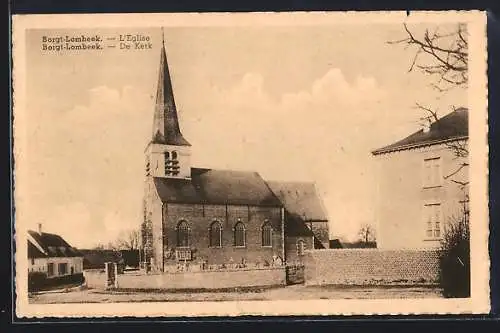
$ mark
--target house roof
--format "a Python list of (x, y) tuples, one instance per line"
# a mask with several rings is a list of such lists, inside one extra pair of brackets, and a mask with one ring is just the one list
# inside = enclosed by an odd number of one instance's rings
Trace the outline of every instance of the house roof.
[(220, 204), (245, 205), (270, 206), (281, 207), (281, 202), (270, 189), (262, 177), (256, 172), (191, 168), (191, 179), (186, 179), (164, 178), (155, 177), (154, 182), (158, 193), (162, 202), (195, 203)]
[[(36, 250), (30, 249), (30, 245), (28, 244), (28, 257), (31, 258), (30, 254), (40, 256), (41, 253), (45, 257), (79, 257), (83, 255), (76, 250), (76, 249), (72, 247), (60, 236), (55, 234), (47, 233), (40, 233), (35, 231), (29, 230), (28, 232), (32, 239), (37, 244), (31, 244)], [(33, 243), (29, 238), (28, 243)]]
[(267, 183), (273, 192), (279, 199), (289, 214), (299, 217), (303, 220), (308, 221), (328, 221), (327, 215), (314, 183), (312, 182), (292, 182), (268, 181)]
[(28, 240), (27, 244), (28, 246), (28, 258), (40, 258), (47, 257), (47, 255), (40, 251), (33, 243)]
[(84, 249), (80, 251), (84, 257), (83, 264), (83, 269), (93, 269), (104, 268), (106, 262), (110, 262), (119, 263), (123, 262), (122, 255), (120, 251), (95, 249)]
[(468, 137), (468, 108), (459, 108), (431, 124), (430, 129), (427, 133), (422, 130), (418, 131), (401, 140), (387, 146), (375, 150), (371, 153), (374, 155), (417, 147), (419, 146), (437, 144), (448, 140)]

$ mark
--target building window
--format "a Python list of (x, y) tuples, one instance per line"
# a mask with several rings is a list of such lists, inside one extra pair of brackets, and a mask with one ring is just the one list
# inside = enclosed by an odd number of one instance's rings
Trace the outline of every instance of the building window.
[(35, 259), (33, 258), (31, 258), (31, 265), (34, 265), (35, 263)]
[(271, 224), (268, 222), (266, 222), (262, 227), (262, 246), (265, 247), (271, 247), (272, 245), (272, 236), (273, 232)]
[(180, 166), (179, 168), (178, 154), (176, 151), (172, 151), (171, 154), (169, 152), (165, 152), (165, 175), (170, 176), (170, 175), (175, 176), (179, 174), (179, 172)]
[(234, 246), (237, 247), (245, 247), (246, 243), (246, 232), (244, 224), (241, 222), (237, 222), (234, 228)]
[(171, 175), (172, 170), (171, 169), (171, 163), (170, 156), (169, 152), (165, 152), (164, 154), (165, 166), (165, 175), (167, 176)]
[(441, 159), (439, 157), (437, 158), (424, 159), (424, 173), (423, 186), (424, 188), (437, 187), (442, 185), (441, 163)]
[(54, 274), (54, 264), (52, 263), (48, 263), (47, 266), (47, 275), (49, 276), (53, 276)]
[(441, 238), (441, 219), (442, 221), (441, 212), (441, 204), (429, 204), (424, 206), (424, 217), (426, 229), (426, 238), (431, 239)]
[(210, 225), (209, 231), (210, 243), (210, 247), (222, 247), (222, 227), (221, 225), (217, 220)]
[(181, 221), (177, 226), (177, 247), (189, 247), (189, 229), (188, 225), (186, 221)]
[(150, 162), (149, 157), (146, 161), (146, 176), (150, 176), (151, 172), (150, 174)]
[(297, 255), (299, 256), (303, 256), (305, 252), (306, 246), (305, 241), (300, 239), (300, 240), (297, 241)]
[(66, 263), (59, 263), (58, 266), (58, 275), (66, 275), (68, 272), (68, 264)]

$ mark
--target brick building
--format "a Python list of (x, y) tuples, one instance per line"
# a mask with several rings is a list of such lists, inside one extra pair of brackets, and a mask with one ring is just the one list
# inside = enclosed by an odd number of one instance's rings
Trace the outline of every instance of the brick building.
[(448, 222), (468, 211), (468, 161), (467, 157), (468, 133), (468, 109), (459, 108), (424, 128), (397, 142), (372, 152), (378, 162), (378, 174), (376, 216), (378, 226), (377, 233), (377, 246), (386, 249), (395, 249), (414, 248), (431, 249), (439, 246)]
[(161, 50), (159, 74), (152, 137), (146, 148), (146, 168), (144, 203), (144, 220), (141, 227), (141, 237), (144, 256), (143, 261), (150, 263), (154, 271), (165, 271), (179, 262), (204, 262), (211, 264), (259, 263), (263, 265), (301, 260), (305, 249), (328, 248), (328, 221), (324, 208), (313, 183), (277, 182), (267, 182), (256, 172), (195, 168), (190, 165), (191, 145), (181, 134), (164, 44)]

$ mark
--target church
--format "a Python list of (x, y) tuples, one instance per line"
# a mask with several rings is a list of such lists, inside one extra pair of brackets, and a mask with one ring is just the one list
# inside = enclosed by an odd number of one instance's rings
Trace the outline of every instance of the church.
[(162, 43), (152, 136), (145, 150), (145, 174), (143, 208), (144, 218), (141, 225), (142, 261), (148, 264), (152, 271), (160, 272), (169, 271), (180, 263), (204, 263), (208, 265), (268, 265), (300, 262), (305, 250), (329, 248), (329, 223), (327, 215), (314, 183), (266, 181), (257, 172), (196, 168), (191, 165), (191, 145), (181, 132), (167, 60), (166, 48)]

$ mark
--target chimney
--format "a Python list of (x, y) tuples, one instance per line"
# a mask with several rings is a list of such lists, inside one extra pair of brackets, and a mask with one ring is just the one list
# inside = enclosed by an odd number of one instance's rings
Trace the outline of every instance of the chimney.
[(42, 234), (42, 224), (40, 223), (38, 223), (38, 233), (41, 234)]

